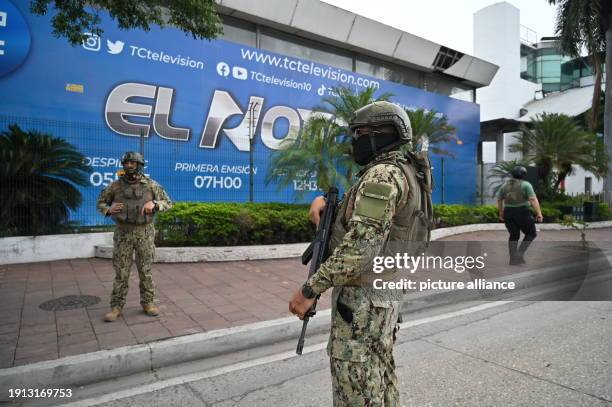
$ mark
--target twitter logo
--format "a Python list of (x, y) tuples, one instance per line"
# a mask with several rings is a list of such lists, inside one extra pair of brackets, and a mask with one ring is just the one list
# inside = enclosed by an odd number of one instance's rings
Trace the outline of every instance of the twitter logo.
[(114, 41), (107, 40), (107, 43), (108, 53), (113, 54), (117, 54), (121, 53), (124, 47), (125, 43), (121, 41), (117, 41), (113, 42)]

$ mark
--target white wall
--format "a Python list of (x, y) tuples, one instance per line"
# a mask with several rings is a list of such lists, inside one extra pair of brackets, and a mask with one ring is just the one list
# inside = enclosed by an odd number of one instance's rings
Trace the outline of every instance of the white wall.
[(56, 235), (31, 236), (0, 238), (0, 264), (6, 264), (25, 263), (65, 259), (84, 258), (95, 257), (95, 246), (100, 245), (108, 245), (113, 243), (113, 232), (106, 232), (104, 233), (91, 233)]
[(474, 56), (497, 64), (500, 68), (489, 86), (477, 89), (477, 102), (481, 107), (481, 122), (499, 118), (508, 118), (513, 119), (519, 117), (519, 111), (525, 103), (534, 99), (535, 91), (541, 89), (541, 85), (520, 79), (520, 10), (508, 3), (501, 2), (482, 9), (474, 14)]
[(592, 181), (592, 186), (591, 191), (593, 194), (600, 193), (603, 188), (603, 179), (598, 179), (595, 175), (590, 172), (584, 170), (574, 164), (573, 169), (573, 174), (567, 177), (565, 181), (565, 189), (568, 194), (576, 194), (585, 192), (585, 177), (591, 177)]
[(521, 152), (510, 152), (509, 147), (513, 144), (517, 143), (518, 139), (516, 138), (521, 134), (518, 132), (511, 132), (507, 133), (503, 133), (503, 156), (500, 161), (511, 161), (516, 159), (519, 160), (523, 157)]

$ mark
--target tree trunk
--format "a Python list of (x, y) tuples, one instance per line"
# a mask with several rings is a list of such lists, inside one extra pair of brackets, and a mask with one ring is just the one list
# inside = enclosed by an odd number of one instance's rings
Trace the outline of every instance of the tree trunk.
[[(608, 24), (606, 34), (606, 54), (605, 58), (606, 62), (605, 97), (604, 124), (604, 140), (605, 150), (609, 157), (612, 157), (612, 12), (608, 16)], [(604, 179), (603, 188), (604, 191), (612, 191), (612, 174), (610, 174), (610, 167), (608, 163), (608, 171)]]
[(601, 62), (599, 56), (595, 54), (592, 54), (590, 60), (591, 58), (591, 63), (594, 73), (594, 84), (592, 100), (591, 107), (588, 117), (586, 118), (587, 126), (591, 131), (595, 132), (596, 130), (599, 113), (600, 105), (601, 92), (602, 78), (602, 73)]

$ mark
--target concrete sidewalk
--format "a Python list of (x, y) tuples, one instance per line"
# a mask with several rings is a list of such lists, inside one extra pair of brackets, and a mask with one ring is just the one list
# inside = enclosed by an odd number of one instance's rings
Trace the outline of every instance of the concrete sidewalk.
[[(0, 266), (0, 369), (67, 356), (213, 330), (289, 316), (288, 301), (292, 293), (305, 279), (307, 268), (297, 259), (204, 263), (154, 264), (153, 273), (156, 286), (156, 300), (161, 312), (158, 317), (149, 317), (143, 313), (139, 303), (138, 277), (134, 265), (130, 279), (130, 289), (122, 317), (113, 323), (104, 323), (102, 317), (109, 309), (109, 300), (115, 273), (110, 260), (92, 258), (83, 260), (70, 260)], [(87, 295), (99, 297), (101, 302), (87, 308), (59, 311), (47, 311), (38, 307), (46, 301), (68, 295)], [(329, 295), (324, 295), (321, 302), (321, 310), (330, 306)]]
[[(199, 263), (154, 264), (153, 271), (157, 289), (156, 300), (161, 312), (158, 317), (149, 317), (143, 314), (139, 304), (137, 272), (133, 266), (127, 303), (122, 317), (113, 323), (104, 323), (101, 318), (107, 311), (114, 273), (110, 259), (83, 259), (0, 266), (0, 369), (107, 349), (152, 342), (162, 339), (238, 326), (290, 316), (286, 305), (292, 293), (305, 279), (307, 268), (297, 259)], [(99, 297), (100, 301), (96, 304), (83, 308), (59, 311), (46, 311), (39, 307), (43, 302), (68, 295), (86, 295)], [(443, 240), (503, 241), (507, 239), (507, 233), (500, 231), (482, 231), (448, 237)], [(542, 231), (537, 239), (543, 241), (580, 240), (580, 233), (573, 231)], [(612, 242), (612, 229), (598, 229), (588, 231), (589, 240)], [(328, 292), (322, 298), (319, 309), (330, 308), (330, 298)]]

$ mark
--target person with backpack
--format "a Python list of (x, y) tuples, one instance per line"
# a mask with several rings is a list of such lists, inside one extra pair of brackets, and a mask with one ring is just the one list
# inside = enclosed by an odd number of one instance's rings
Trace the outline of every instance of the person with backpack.
[[(377, 101), (358, 109), (348, 126), (352, 132), (352, 151), (354, 160), (363, 167), (358, 174), (358, 179), (346, 193), (335, 214), (328, 257), (302, 287), (295, 292), (289, 304), (290, 311), (303, 319), (317, 296), (332, 287), (332, 324), (327, 350), (330, 360), (334, 406), (399, 406), (399, 392), (392, 350), (399, 325), (401, 290), (383, 293), (367, 284), (367, 274), (372, 272), (372, 263), (374, 256), (385, 254), (392, 243), (428, 242), (431, 228), (431, 172), (426, 158), (402, 151), (400, 146), (411, 141), (412, 133), (409, 118), (403, 109), (391, 102)], [(310, 218), (316, 224), (325, 205), (324, 197), (318, 197), (311, 203)]]
[[(527, 181), (523, 179), (527, 173), (527, 169), (522, 166), (515, 166), (511, 172), (512, 178), (505, 183), (499, 190), (497, 196), (497, 203), (499, 215), (499, 219), (504, 222), (509, 234), (508, 251), (509, 249), (509, 265), (518, 265), (525, 264), (524, 256), (530, 244), (537, 236), (535, 222), (542, 222), (543, 218), (539, 202), (531, 184)], [(534, 208), (536, 215), (535, 221), (530, 210), (530, 206)], [(521, 231), (523, 232), (524, 238), (520, 245), (518, 245)]]

